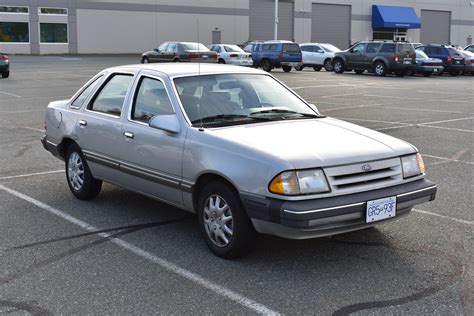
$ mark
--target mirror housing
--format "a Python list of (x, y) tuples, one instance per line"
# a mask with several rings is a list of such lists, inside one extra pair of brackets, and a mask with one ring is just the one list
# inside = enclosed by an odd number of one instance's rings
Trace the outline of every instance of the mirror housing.
[(324, 53), (324, 51), (322, 50), (318, 50), (317, 53)]
[(156, 115), (151, 118), (148, 125), (153, 128), (157, 129), (162, 130), (171, 134), (178, 134), (181, 130), (181, 128), (177, 117), (176, 114), (171, 114), (169, 115)]
[(153, 49), (155, 52), (159, 52), (161, 51), (157, 48)]

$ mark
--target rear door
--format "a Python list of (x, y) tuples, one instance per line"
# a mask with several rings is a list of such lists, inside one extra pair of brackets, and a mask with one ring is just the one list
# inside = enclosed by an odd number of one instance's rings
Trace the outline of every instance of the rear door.
[(379, 50), (382, 45), (381, 43), (368, 43), (367, 46), (366, 51), (364, 55), (363, 62), (363, 67), (366, 69), (371, 69), (373, 60), (376, 56)]
[(299, 45), (294, 43), (283, 43), (282, 46), (282, 61), (287, 62), (301, 62), (302, 60), (302, 54)]

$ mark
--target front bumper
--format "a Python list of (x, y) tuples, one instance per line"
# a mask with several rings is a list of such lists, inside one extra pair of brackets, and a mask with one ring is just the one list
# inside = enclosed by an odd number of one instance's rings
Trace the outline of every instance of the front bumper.
[[(288, 201), (259, 197), (241, 193), (242, 200), (248, 215), (251, 219), (256, 230), (260, 233), (269, 234), (292, 239), (304, 239), (332, 235), (362, 229), (392, 220), (409, 213), (414, 205), (434, 200), (437, 190), (436, 184), (427, 180), (424, 179), (396, 186), (365, 192), (327, 198), (297, 201)], [(376, 222), (366, 223), (366, 211), (367, 201), (375, 200), (392, 196), (396, 197), (397, 205), (396, 216), (391, 218)]]

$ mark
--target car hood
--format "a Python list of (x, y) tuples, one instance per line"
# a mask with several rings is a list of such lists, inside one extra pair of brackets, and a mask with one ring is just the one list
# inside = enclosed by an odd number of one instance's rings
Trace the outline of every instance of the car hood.
[(328, 166), (383, 159), (417, 152), (415, 147), (405, 142), (387, 135), (346, 122), (330, 118), (321, 118), (319, 119), (297, 120), (235, 126), (209, 130), (215, 136), (260, 152), (279, 160), (283, 160), (290, 163), (297, 169)]

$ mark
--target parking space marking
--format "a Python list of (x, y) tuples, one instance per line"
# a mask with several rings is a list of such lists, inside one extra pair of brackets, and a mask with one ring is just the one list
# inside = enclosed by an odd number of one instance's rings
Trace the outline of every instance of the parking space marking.
[(21, 128), (35, 131), (43, 133), (46, 132), (42, 129), (35, 128), (29, 127), (19, 127)]
[(422, 123), (419, 125), (430, 125), (444, 123), (458, 121), (465, 120), (474, 119), (474, 117), (465, 117), (467, 118), (462, 118), (452, 119), (436, 121)]
[(400, 110), (415, 111), (434, 112), (444, 113), (461, 114), (467, 114), (471, 115), (474, 114), (474, 113), (471, 113), (459, 111), (439, 110), (435, 109), (428, 109), (414, 108), (410, 108), (402, 107), (392, 106), (389, 104), (386, 105), (388, 106), (385, 106), (381, 104), (374, 104), (368, 106), (384, 108), (389, 109)]
[(455, 159), (443, 157), (435, 156), (434, 155), (422, 154), (422, 156), (424, 156), (435, 159), (443, 160), (449, 162), (456, 162), (466, 164), (474, 165), (474, 162), (466, 161)]
[(22, 98), (21, 96), (14, 94), (2, 91), (0, 91), (1, 94), (3, 94), (11, 96), (18, 98)]
[(446, 130), (458, 131), (461, 132), (474, 133), (474, 131), (473, 130), (469, 130), (454, 128), (445, 127), (437, 126), (426, 125), (416, 124), (407, 124), (409, 125), (396, 126), (392, 127), (378, 128), (374, 129), (377, 131), (382, 131), (396, 129), (412, 127), (422, 127), (439, 129)]
[[(71, 96), (72, 95), (68, 95), (66, 96), (41, 96), (35, 97), (21, 98), (21, 101), (35, 100), (43, 98), (51, 98), (55, 99), (66, 98), (70, 98)], [(0, 99), (0, 102), (9, 101), (18, 101), (18, 99)]]
[(52, 174), (57, 173), (63, 172), (66, 170), (62, 169), (60, 170), (55, 170), (42, 172), (26, 174), (16, 175), (12, 176), (8, 176), (0, 177), (0, 180), (4, 180), (20, 178), (35, 176), (40, 175)]
[[(138, 247), (119, 238), (115, 238), (109, 233), (97, 233), (97, 235), (103, 238), (112, 238), (110, 242), (114, 243), (124, 249), (140, 257), (158, 265), (165, 269), (213, 292), (260, 314), (271, 315), (278, 315), (281, 314), (253, 300), (235, 292), (225, 287), (211, 281), (199, 275), (181, 267), (167, 260), (157, 256)], [(92, 232), (100, 230), (94, 226), (76, 218), (68, 214), (18, 191), (9, 188), (0, 184), (0, 189), (47, 212), (63, 219), (87, 231)]]
[(465, 220), (452, 217), (439, 214), (427, 211), (417, 209), (413, 209), (412, 211), (423, 214), (432, 216), (446, 219), (457, 222), (462, 224), (466, 224), (472, 226), (474, 226), (474, 221)]

